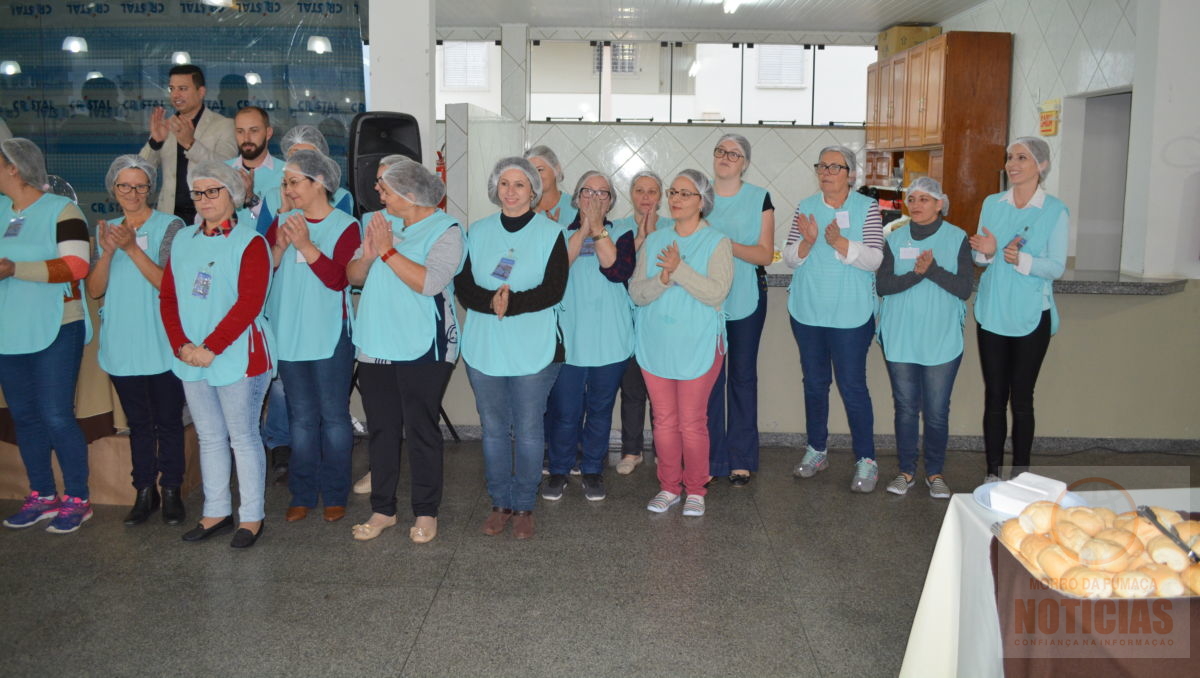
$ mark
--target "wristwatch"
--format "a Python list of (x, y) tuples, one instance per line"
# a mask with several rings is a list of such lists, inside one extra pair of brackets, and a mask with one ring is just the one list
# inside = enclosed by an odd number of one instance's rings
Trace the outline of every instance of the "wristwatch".
[(602, 228), (598, 235), (594, 236), (593, 240), (605, 239), (610, 237), (609, 233), (606, 228)]
[(251, 193), (249, 197), (245, 200), (244, 207), (247, 208), (252, 208), (258, 205), (261, 201), (260, 197), (256, 193)]

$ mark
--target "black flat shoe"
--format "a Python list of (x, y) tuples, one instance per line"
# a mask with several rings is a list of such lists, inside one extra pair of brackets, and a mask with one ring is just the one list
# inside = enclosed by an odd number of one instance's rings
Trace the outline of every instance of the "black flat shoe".
[(751, 474), (731, 474), (728, 478), (731, 485), (735, 487), (744, 487), (750, 483), (751, 478)]
[(265, 520), (261, 524), (257, 533), (252, 532), (248, 529), (244, 528), (237, 529), (229, 545), (233, 548), (248, 548), (254, 545), (265, 529)]
[(161, 489), (162, 507), (162, 519), (165, 524), (174, 526), (182, 524), (186, 517), (186, 511), (182, 500), (180, 488), (176, 487), (164, 487)]
[(146, 521), (160, 505), (160, 497), (157, 486), (153, 486), (137, 490), (135, 502), (124, 520), (124, 525), (130, 527), (139, 525)]
[(182, 540), (189, 542), (199, 542), (205, 540), (219, 532), (234, 525), (233, 516), (227, 516), (215, 525), (209, 528), (205, 528), (199, 523), (195, 528), (182, 535)]

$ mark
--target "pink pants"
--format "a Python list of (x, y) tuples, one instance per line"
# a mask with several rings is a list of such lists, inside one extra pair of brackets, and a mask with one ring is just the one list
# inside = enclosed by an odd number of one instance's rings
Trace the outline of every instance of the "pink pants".
[(654, 444), (657, 461), (657, 473), (661, 490), (677, 494), (704, 496), (706, 492), (705, 485), (709, 478), (709, 437), (707, 423), (707, 409), (710, 393), (722, 366), (724, 356), (717, 350), (711, 368), (700, 377), (685, 381), (662, 378), (642, 370), (652, 407)]

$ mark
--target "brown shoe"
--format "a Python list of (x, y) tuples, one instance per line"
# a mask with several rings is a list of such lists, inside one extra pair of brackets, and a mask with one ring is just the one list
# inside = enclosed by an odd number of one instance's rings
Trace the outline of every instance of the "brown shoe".
[(483, 526), (482, 531), (485, 535), (493, 536), (501, 534), (512, 517), (513, 513), (512, 509), (508, 508), (501, 508), (493, 506), (490, 513)]
[(324, 520), (328, 522), (335, 522), (342, 519), (346, 515), (346, 510), (344, 506), (326, 506), (324, 509)]
[(523, 540), (532, 538), (534, 534), (534, 521), (532, 511), (518, 511), (513, 513), (513, 535), (516, 539)]
[(288, 522), (294, 522), (305, 519), (307, 516), (309, 509), (308, 507), (300, 506), (292, 506), (287, 509), (285, 515), (285, 520)]

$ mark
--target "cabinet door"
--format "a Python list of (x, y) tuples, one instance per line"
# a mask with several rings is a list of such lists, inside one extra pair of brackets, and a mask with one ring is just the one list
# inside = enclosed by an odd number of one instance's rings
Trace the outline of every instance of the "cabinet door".
[(865, 122), (866, 142), (866, 149), (876, 149), (879, 136), (879, 75), (878, 64), (871, 64), (867, 70), (867, 92)]
[(893, 116), (892, 107), (892, 60), (879, 62), (878, 79), (877, 148), (884, 149), (892, 147), (892, 137), (891, 128)]
[(943, 143), (943, 106), (947, 51), (947, 38), (943, 35), (926, 43), (926, 55), (925, 98), (923, 120), (921, 132), (921, 145), (935, 145)]
[(941, 149), (930, 152), (929, 158), (928, 175), (940, 183), (944, 182), (944, 151)]
[(889, 106), (889, 126), (890, 132), (888, 148), (900, 148), (904, 146), (905, 134), (906, 95), (907, 79), (907, 54), (903, 54), (892, 59), (892, 71), (891, 102)]
[(924, 42), (908, 50), (907, 61), (907, 72), (905, 118), (903, 137), (903, 146), (921, 146), (924, 127), (924, 116), (926, 93), (926, 48)]

